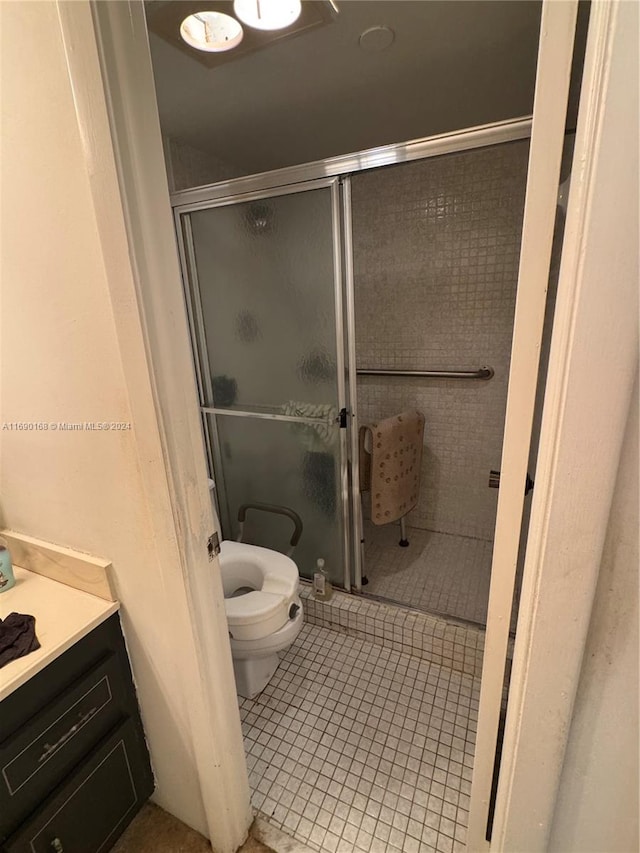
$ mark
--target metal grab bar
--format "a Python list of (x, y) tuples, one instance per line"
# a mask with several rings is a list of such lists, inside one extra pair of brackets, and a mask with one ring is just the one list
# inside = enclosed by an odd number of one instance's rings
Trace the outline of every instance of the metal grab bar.
[(290, 542), (290, 547), (286, 554), (291, 557), (301, 537), (303, 529), (303, 523), (299, 515), (293, 510), (284, 506), (259, 502), (242, 504), (238, 510), (238, 519), (239, 525), (237, 539), (238, 542), (242, 542), (247, 509), (258, 510), (282, 515), (287, 517), (294, 523), (294, 532), (291, 537)]
[(494, 369), (486, 366), (474, 371), (440, 370), (406, 370), (384, 369), (356, 369), (357, 375), (383, 376), (423, 377), (434, 378), (459, 379), (473, 379), (490, 380), (494, 375)]

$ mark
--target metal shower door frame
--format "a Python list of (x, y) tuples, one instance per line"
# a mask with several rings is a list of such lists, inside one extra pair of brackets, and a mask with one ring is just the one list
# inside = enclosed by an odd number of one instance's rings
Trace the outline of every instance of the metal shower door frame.
[[(345, 354), (347, 347), (345, 339), (343, 298), (343, 245), (340, 182), (337, 176), (274, 187), (247, 193), (239, 193), (175, 207), (173, 212), (183, 283), (184, 297), (189, 321), (195, 373), (200, 400), (201, 419), (206, 450), (213, 481), (216, 507), (221, 522), (230, 530), (231, 520), (226, 502), (220, 500), (220, 494), (225, 492), (221, 447), (216, 420), (218, 416), (228, 416), (285, 421), (306, 424), (324, 423), (323, 419), (300, 417), (263, 412), (246, 412), (219, 408), (207, 403), (214, 403), (204, 322), (201, 306), (200, 289), (190, 217), (193, 212), (322, 189), (330, 190), (334, 302), (337, 409), (348, 411)], [(352, 580), (351, 495), (349, 471), (348, 429), (338, 424), (339, 446), (339, 472), (342, 532), (342, 547), (344, 564), (343, 581), (345, 589), (350, 590)]]
[(362, 591), (363, 563), (362, 547), (364, 539), (360, 485), (359, 460), (359, 424), (358, 415), (357, 382), (356, 324), (353, 238), (352, 233), (351, 176), (346, 176), (341, 179), (342, 233), (344, 260), (345, 315), (346, 331), (345, 337), (348, 386), (348, 410), (350, 466), (350, 488), (353, 571), (352, 580), (353, 588), (357, 593)]

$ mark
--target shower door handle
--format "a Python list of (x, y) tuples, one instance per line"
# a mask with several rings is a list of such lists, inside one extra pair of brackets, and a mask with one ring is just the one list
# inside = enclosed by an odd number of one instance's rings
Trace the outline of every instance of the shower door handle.
[(348, 415), (349, 413), (347, 408), (342, 408), (339, 413), (337, 420), (339, 424), (339, 429), (346, 429), (348, 424)]

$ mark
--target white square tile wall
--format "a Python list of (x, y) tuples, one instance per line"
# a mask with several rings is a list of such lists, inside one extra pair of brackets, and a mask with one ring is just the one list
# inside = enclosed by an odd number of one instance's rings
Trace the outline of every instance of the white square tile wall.
[(500, 468), (500, 461), (528, 155), (528, 140), (403, 164), (352, 176), (352, 192), (357, 358), (358, 367), (404, 369), (474, 369), (490, 364), (496, 373), (491, 381), (359, 377), (358, 411), (360, 422), (374, 421), (415, 406), (426, 415), (421, 499), (408, 520), (415, 527), (492, 540), (498, 494), (487, 486), (490, 468)]
[(311, 584), (302, 582), (300, 586), (300, 593), (303, 604), (305, 623), (324, 627), (362, 639), (384, 648), (403, 653), (477, 677), (481, 676), (484, 648), (484, 630), (470, 625), (459, 624), (430, 614), (337, 591), (329, 602), (316, 601), (313, 597)]

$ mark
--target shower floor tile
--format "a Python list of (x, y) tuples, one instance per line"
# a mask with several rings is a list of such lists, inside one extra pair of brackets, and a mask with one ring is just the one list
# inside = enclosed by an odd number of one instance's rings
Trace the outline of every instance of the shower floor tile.
[(488, 541), (408, 527), (407, 534), (410, 545), (404, 549), (398, 545), (400, 534), (399, 525), (375, 526), (369, 521), (364, 522), (365, 549), (365, 573), (369, 582), (363, 589), (363, 593), (373, 595), (417, 609), (448, 616), (482, 625), (486, 624), (493, 544)]
[(463, 853), (465, 843), (480, 680), (372, 643), (314, 625), (305, 625), (298, 639), (287, 652), (269, 686), (254, 700), (239, 699), (253, 804), (269, 822), (321, 853)]

